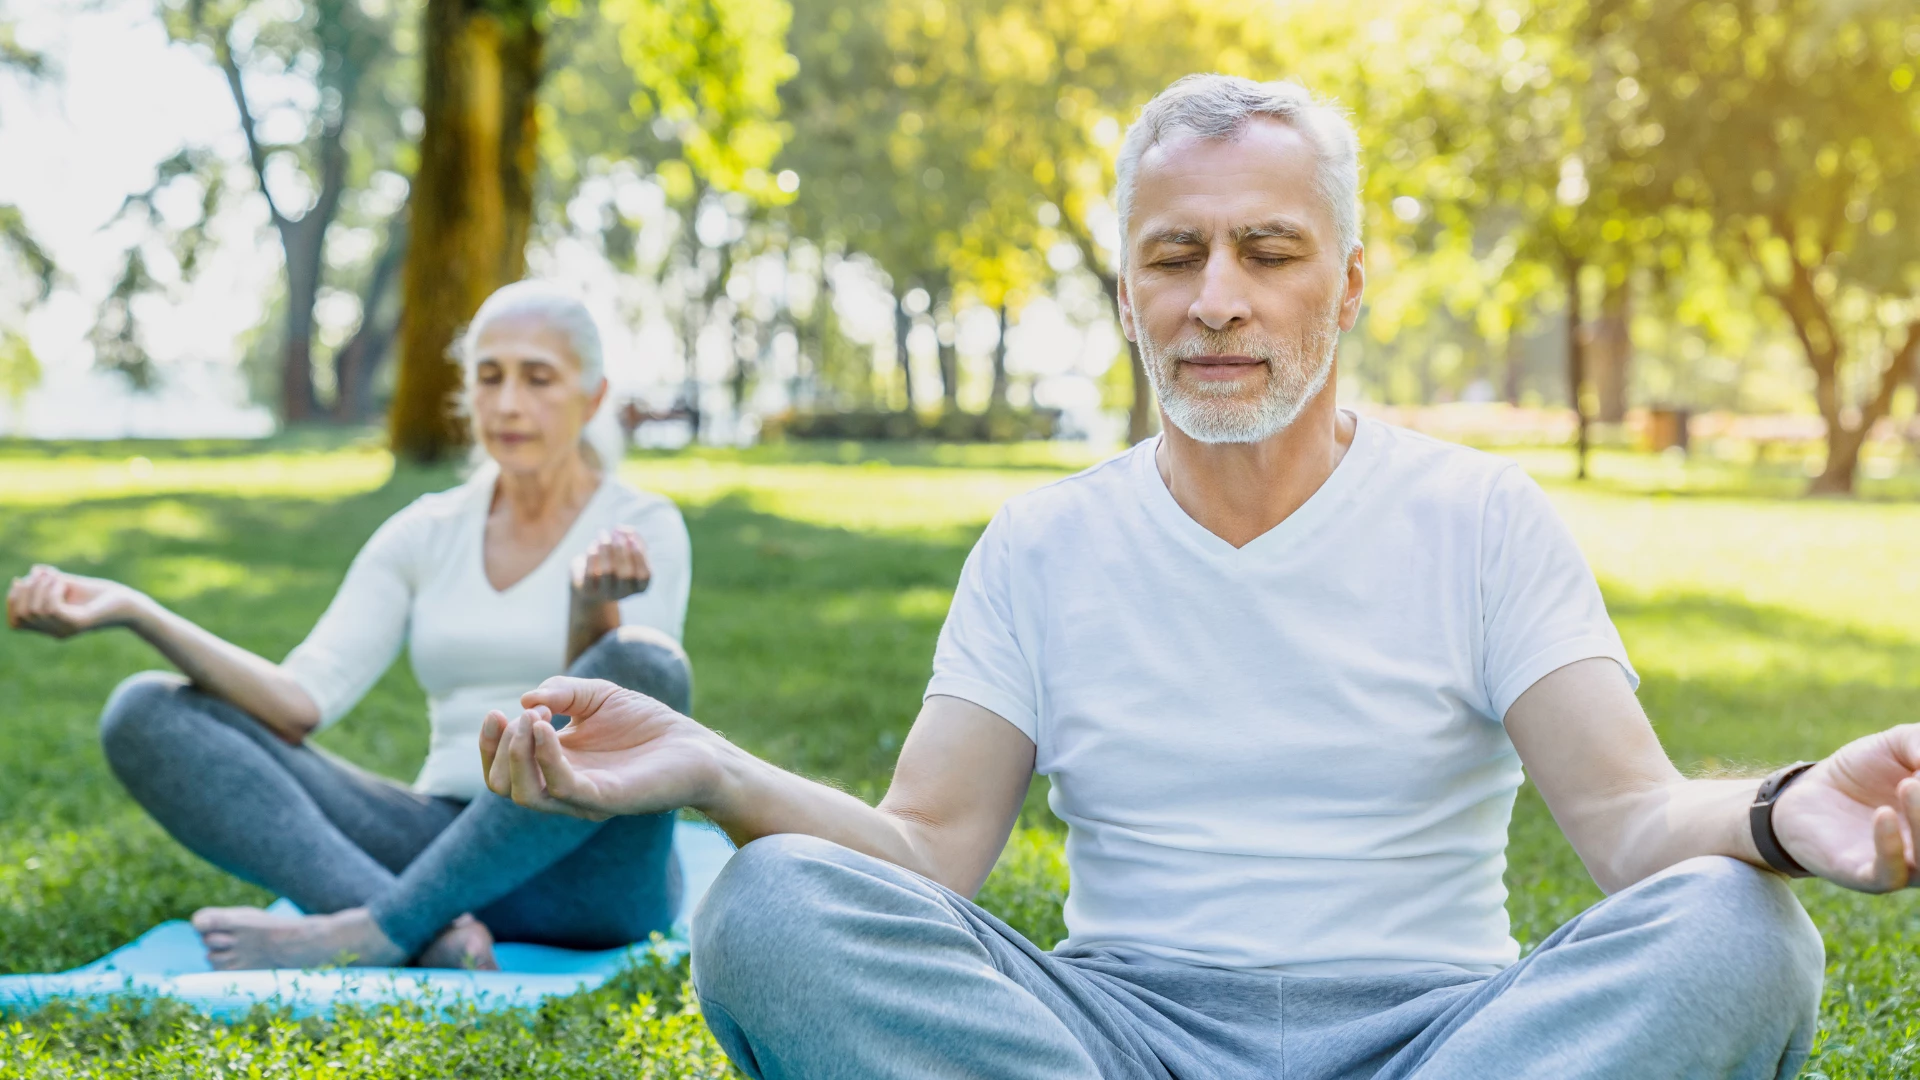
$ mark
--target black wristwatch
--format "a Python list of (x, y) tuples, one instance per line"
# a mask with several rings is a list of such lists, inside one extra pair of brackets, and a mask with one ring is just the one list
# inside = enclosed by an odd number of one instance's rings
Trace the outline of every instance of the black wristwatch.
[(1802, 878), (1815, 876), (1787, 853), (1779, 842), (1773, 827), (1773, 808), (1779, 797), (1789, 785), (1818, 763), (1802, 761), (1782, 768), (1769, 775), (1760, 786), (1750, 809), (1750, 826), (1755, 847), (1762, 858), (1773, 869), (1790, 877)]

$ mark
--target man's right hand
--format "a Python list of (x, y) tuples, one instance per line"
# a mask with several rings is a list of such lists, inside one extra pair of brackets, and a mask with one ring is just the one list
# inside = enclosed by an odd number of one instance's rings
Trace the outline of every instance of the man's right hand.
[[(489, 714), (481, 728), (480, 745), (489, 790), (530, 808), (598, 820), (621, 814), (647, 814), (687, 806), (704, 810), (718, 787), (727, 744), (710, 730), (654, 699), (606, 681), (555, 676), (522, 697), (523, 712), (512, 720), (498, 710)], [(552, 715), (569, 715), (572, 721), (560, 731), (552, 726)]]
[(34, 631), (61, 639), (101, 627), (127, 624), (137, 618), (144, 595), (130, 587), (109, 580), (64, 573), (51, 565), (34, 565), (26, 577), (13, 579), (6, 598), (7, 623), (10, 628)]

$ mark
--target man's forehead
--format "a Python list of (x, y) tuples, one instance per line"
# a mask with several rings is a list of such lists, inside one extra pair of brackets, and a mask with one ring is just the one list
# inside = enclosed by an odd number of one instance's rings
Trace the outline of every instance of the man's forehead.
[(1246, 235), (1293, 235), (1300, 240), (1333, 228), (1315, 188), (1318, 151), (1307, 136), (1286, 122), (1257, 118), (1231, 138), (1210, 138), (1179, 131), (1155, 144), (1140, 159), (1130, 217), (1135, 235), (1143, 241), (1183, 230)]

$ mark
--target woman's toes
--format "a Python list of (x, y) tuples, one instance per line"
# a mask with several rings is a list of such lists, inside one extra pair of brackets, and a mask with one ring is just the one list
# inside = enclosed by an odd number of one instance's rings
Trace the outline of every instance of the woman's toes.
[(493, 940), (487, 927), (468, 913), (458, 918), (423, 950), (415, 962), (416, 966), (476, 970), (499, 970), (493, 951)]

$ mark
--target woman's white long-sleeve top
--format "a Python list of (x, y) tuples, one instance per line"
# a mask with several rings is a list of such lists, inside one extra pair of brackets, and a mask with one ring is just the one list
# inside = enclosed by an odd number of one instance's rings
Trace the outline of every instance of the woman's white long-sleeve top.
[(608, 473), (563, 538), (536, 568), (504, 591), (495, 589), (484, 573), (483, 537), (498, 471), (490, 462), (458, 488), (421, 497), (386, 521), (355, 557), (335, 598), (305, 641), (289, 654), (282, 666), (316, 702), (323, 726), (335, 722), (365, 695), (407, 644), (414, 674), (429, 696), (430, 749), (414, 788), (424, 793), (469, 801), (485, 791), (478, 749), (478, 730), (489, 710), (518, 715), (520, 694), (565, 670), (572, 563), (604, 531), (623, 524), (635, 528), (645, 543), (652, 575), (648, 590), (619, 602), (622, 625), (646, 625), (681, 639), (691, 581), (690, 541), (678, 508), (664, 496), (637, 490)]

